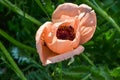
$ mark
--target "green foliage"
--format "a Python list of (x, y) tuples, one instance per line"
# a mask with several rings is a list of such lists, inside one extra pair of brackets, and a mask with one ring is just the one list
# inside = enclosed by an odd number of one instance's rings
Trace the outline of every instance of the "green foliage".
[[(91, 2), (87, 0), (0, 0), (0, 43), (4, 45), (0, 45), (0, 80), (20, 80), (20, 79), (24, 80), (25, 78), (28, 80), (120, 80), (120, 48), (120, 26), (119, 28), (120, 22), (120, 15), (119, 17), (120, 11), (120, 0), (90, 0)], [(47, 21), (50, 21), (53, 12), (58, 5), (63, 3), (65, 2), (70, 2), (75, 3), (79, 5), (83, 3), (85, 3), (89, 5), (95, 10), (97, 17), (97, 28), (92, 40), (91, 40), (85, 44), (84, 43), (85, 50), (81, 55), (77, 56), (74, 57), (74, 62), (69, 65), (68, 66), (69, 60), (64, 61), (60, 63), (56, 63), (43, 67), (39, 59), (39, 56), (36, 51), (35, 38), (35, 36), (36, 32), (40, 25)]]
[(118, 68), (114, 68), (111, 72), (111, 74), (114, 78), (115, 77), (116, 80), (119, 80), (120, 78), (120, 67), (116, 67)]

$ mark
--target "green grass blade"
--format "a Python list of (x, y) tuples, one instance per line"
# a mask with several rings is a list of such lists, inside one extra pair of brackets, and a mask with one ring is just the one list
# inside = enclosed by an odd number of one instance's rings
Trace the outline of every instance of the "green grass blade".
[[(85, 2), (92, 7), (93, 7), (94, 10), (98, 13), (109, 22), (114, 26), (119, 33), (120, 33), (120, 28), (113, 18), (110, 16), (98, 5), (97, 4), (95, 1), (96, 0), (93, 0), (95, 4), (95, 5), (88, 0), (84, 0), (84, 2)], [(96, 5), (98, 6), (95, 6)]]
[(81, 54), (82, 57), (87, 61), (88, 61), (89, 64), (93, 66), (95, 66), (93, 62), (84, 54)]
[(13, 4), (8, 0), (0, 0), (0, 4), (1, 3), (13, 11), (22, 16), (34, 23), (40, 26), (42, 23), (31, 16), (24, 12), (19, 8), (15, 5)]
[(36, 50), (34, 48), (27, 46), (26, 45), (21, 43), (13, 38), (4, 31), (1, 29), (0, 30), (0, 35), (7, 39), (8, 41), (21, 48), (31, 51), (36, 52)]
[(49, 20), (50, 19), (48, 14), (47, 13), (45, 9), (40, 1), (41, 0), (35, 0), (35, 1), (38, 5), (43, 11), (47, 16)]
[(1, 50), (4, 54), (6, 58), (14, 69), (13, 69), (15, 73), (19, 76), (20, 79), (21, 77), (21, 80), (27, 80), (24, 75), (15, 62), (12, 58), (7, 50), (1, 42), (0, 43), (0, 48)]

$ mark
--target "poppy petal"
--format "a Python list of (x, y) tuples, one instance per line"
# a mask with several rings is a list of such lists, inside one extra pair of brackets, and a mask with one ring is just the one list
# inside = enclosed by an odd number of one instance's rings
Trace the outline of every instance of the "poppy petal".
[(84, 12), (87, 13), (89, 13), (92, 9), (92, 8), (85, 4), (81, 4), (79, 7), (80, 14)]
[(80, 46), (73, 50), (69, 52), (67, 52), (63, 54), (57, 55), (53, 57), (48, 58), (45, 64), (45, 65), (58, 62), (65, 60), (72, 57), (76, 55), (78, 55), (84, 51), (84, 47), (80, 45)]
[(55, 22), (60, 19), (63, 17), (61, 16), (65, 16), (62, 18), (64, 19), (71, 17), (74, 17), (79, 14), (78, 7), (78, 5), (70, 3), (66, 3), (59, 5), (54, 12), (52, 16), (52, 21)]
[(81, 20), (79, 25), (80, 29), (81, 36), (80, 43), (83, 44), (92, 38), (93, 35), (95, 31), (96, 27), (96, 15), (93, 9), (91, 12), (87, 13), (86, 14)]
[(47, 22), (41, 26), (38, 30), (36, 34), (36, 47), (40, 57), (41, 61), (43, 64), (44, 65), (48, 57), (57, 55), (51, 51), (46, 45), (43, 38), (43, 35), (46, 27), (49, 26), (50, 27), (52, 23), (51, 22)]

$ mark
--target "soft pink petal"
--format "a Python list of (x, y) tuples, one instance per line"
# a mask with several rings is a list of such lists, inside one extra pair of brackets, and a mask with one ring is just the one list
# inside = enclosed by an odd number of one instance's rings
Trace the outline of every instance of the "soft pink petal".
[(81, 4), (79, 7), (80, 14), (84, 12), (87, 13), (89, 13), (92, 9), (92, 8), (85, 4)]
[(52, 56), (52, 57), (58, 54), (52, 52), (46, 45), (44, 40), (44, 36), (43, 36), (45, 32), (45, 29), (48, 25), (49, 27), (53, 24), (51, 22), (47, 22), (41, 26), (38, 30), (36, 34), (36, 45), (37, 51), (39, 54), (42, 64), (44, 65), (47, 59), (47, 58)]
[[(65, 19), (70, 17), (74, 17), (79, 14), (78, 10), (78, 6), (76, 4), (70, 3), (66, 3), (59, 5), (54, 12), (52, 16), (52, 21), (55, 22), (60, 19), (62, 18)], [(64, 17), (63, 18), (63, 16), (64, 16)]]
[(53, 57), (48, 58), (45, 64), (45, 65), (50, 64), (51, 64), (65, 60), (72, 57), (76, 55), (78, 55), (84, 51), (84, 47), (80, 45), (80, 46), (72, 51), (64, 53), (64, 54), (57, 55)]
[(92, 37), (94, 33), (96, 28), (96, 23), (97, 25), (96, 20), (96, 15), (94, 11), (90, 11), (92, 12), (86, 13), (86, 14), (81, 20), (79, 25), (80, 29), (81, 37), (80, 43), (83, 44), (92, 38)]

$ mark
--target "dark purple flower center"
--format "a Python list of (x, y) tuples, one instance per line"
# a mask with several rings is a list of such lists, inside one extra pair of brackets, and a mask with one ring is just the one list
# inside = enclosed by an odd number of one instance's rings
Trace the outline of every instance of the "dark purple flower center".
[(57, 34), (56, 35), (58, 39), (67, 40), (72, 40), (70, 41), (74, 40), (75, 36), (74, 28), (71, 26), (60, 26), (57, 31)]

